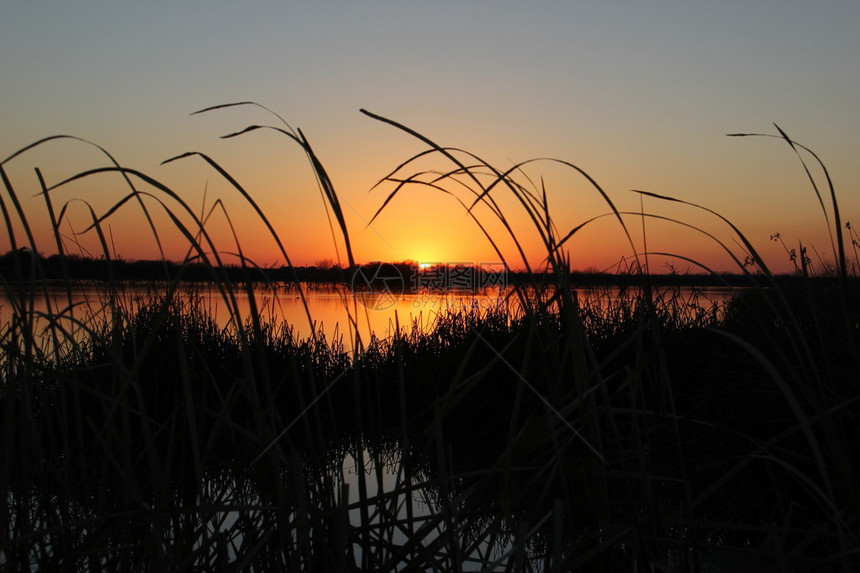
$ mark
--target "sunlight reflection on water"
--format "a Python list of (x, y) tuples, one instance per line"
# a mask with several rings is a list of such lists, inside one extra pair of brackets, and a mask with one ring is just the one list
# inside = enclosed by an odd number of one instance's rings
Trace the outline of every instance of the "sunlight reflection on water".
[[(256, 308), (261, 318), (276, 325), (284, 322), (291, 326), (296, 339), (306, 339), (313, 333), (324, 335), (327, 341), (339, 343), (348, 351), (355, 348), (358, 338), (364, 345), (374, 336), (385, 339), (399, 329), (407, 331), (414, 329), (427, 330), (434, 325), (438, 316), (450, 312), (486, 312), (498, 310), (515, 313), (519, 305), (509, 289), (489, 288), (479, 292), (451, 290), (396, 294), (356, 293), (346, 286), (303, 283), (300, 288), (294, 285), (257, 286), (252, 289), (238, 288), (228, 295), (211, 285), (183, 285), (178, 292), (178, 301), (198, 301), (201, 309), (209, 313), (221, 328), (245, 322)], [(14, 316), (24, 316), (35, 323), (34, 333), (42, 336), (44, 344), (51, 345), (51, 337), (44, 328), (50, 323), (49, 317), (61, 317), (59, 323), (70, 332), (85, 330), (88, 325), (107, 319), (112, 311), (106, 283), (82, 282), (67, 286), (51, 285), (27, 298), (24, 312), (17, 311), (7, 292), (0, 292), (0, 331), (6, 330)], [(166, 285), (128, 283), (115, 287), (115, 304), (127, 314), (166, 292)], [(675, 295), (683, 308), (708, 308), (726, 303), (738, 290), (729, 288), (683, 288)], [(590, 303), (605, 308), (621, 296), (629, 295), (632, 291), (611, 287), (576, 290), (581, 304)], [(380, 304), (379, 296), (385, 296), (384, 304)]]

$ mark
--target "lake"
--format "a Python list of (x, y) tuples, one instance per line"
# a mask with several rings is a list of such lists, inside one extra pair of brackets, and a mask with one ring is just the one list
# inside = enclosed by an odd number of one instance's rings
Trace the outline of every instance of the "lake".
[[(563, 490), (545, 489), (543, 483), (566, 484), (596, 469), (584, 462), (579, 431), (591, 417), (553, 409), (554, 392), (569, 392), (568, 386), (550, 386), (540, 363), (528, 378), (519, 374), (541, 360), (551, 363), (553, 334), (530, 347), (537, 360), (521, 360), (505, 338), (496, 355), (488, 339), (455, 358), (478, 369), (442, 378), (458, 381), (449, 391), (441, 384), (437, 404), (448, 408), (442, 425), (436, 423), (433, 381), (424, 376), (446, 363), (434, 354), (417, 355), (420, 362), (401, 378), (416, 385), (398, 385), (397, 373), (387, 369), (360, 379), (361, 371), (326, 378), (317, 410), (290, 408), (304, 390), (287, 392), (314, 377), (292, 376), (287, 368), (279, 372), (280, 387), (254, 411), (242, 406), (266, 385), (241, 376), (204, 375), (221, 354), (202, 354), (206, 365), (187, 360), (200, 376), (174, 377), (195, 401), (182, 402), (184, 392), (170, 393), (173, 377), (149, 377), (140, 385), (155, 454), (200, 441), (185, 429), (199, 427), (206, 440), (205, 456), (177, 449), (176, 459), (198, 460), (205, 472), (152, 469), (156, 485), (179, 498), (180, 509), (142, 514), (138, 521), (162, 519), (158, 525), (176, 545), (200, 548), (201, 568), (215, 554), (232, 563), (254, 553), (270, 531), (291, 531), (296, 547), (320, 534), (308, 514), (335, 524), (324, 539), (345, 543), (336, 553), (357, 565), (410, 563), (420, 570), (434, 563), (438, 569), (501, 570), (521, 551), (536, 571), (549, 566), (548, 546), (524, 546), (520, 539), (555, 540), (536, 531), (563, 534)], [(206, 283), (182, 283), (177, 289), (177, 299), (205, 311), (227, 332), (256, 312), (265, 320), (290, 324), (297, 339), (320, 333), (349, 351), (374, 336), (385, 338), (399, 328), (427, 330), (445, 313), (521, 312), (512, 287), (475, 291), (355, 292), (344, 286), (312, 283), (266, 285), (226, 292)], [(0, 338), (21, 320), (32, 321), (43, 348), (51, 350), (51, 323), (82, 339), (88, 325), (105, 324), (112, 313), (130, 313), (168, 292), (168, 284), (78, 282), (70, 285), (52, 285), (27, 298), (0, 296)], [(100, 376), (102, 362), (87, 370), (99, 383), (80, 384), (74, 379), (53, 395), (49, 384), (40, 405), (59, 405), (40, 423), (50, 428), (69, 396), (82, 389), (81, 400), (96, 397), (96, 405), (79, 415), (105, 436), (117, 436), (126, 412), (137, 413), (138, 394), (124, 392), (124, 380)], [(654, 296), (670, 303), (658, 307), (679, 313), (720, 312), (739, 289), (682, 287), (654, 289)], [(594, 287), (576, 290), (584, 322), (604, 311), (610, 321), (621, 302), (639, 294), (638, 288)], [(36, 523), (56, 518), (53, 498), (24, 489), (9, 493), (15, 519), (26, 521), (22, 508), (30, 508)], [(66, 508), (81, 522), (100, 523), (114, 514), (85, 495), (70, 499)], [(410, 397), (409, 408), (404, 407), (402, 432), (386, 421), (398, 389)], [(516, 519), (530, 495), (542, 513), (527, 532)], [(627, 403), (614, 403), (600, 413), (612, 422), (629, 420)], [(111, 444), (72, 438), (68, 443), (110, 453)], [(510, 443), (506, 442), (513, 410), (525, 417)], [(617, 401), (620, 376), (602, 378)], [(118, 480), (137, 479), (149, 486), (150, 473), (119, 475)], [(46, 456), (43, 467), (64, 468), (65, 459)], [(84, 528), (77, 532), (81, 546), (99, 532)], [(180, 497), (189, 479), (196, 479), (193, 497)], [(684, 556), (667, 544), (664, 562)], [(493, 505), (496, 499), (514, 499), (513, 510)], [(46, 534), (47, 554), (63, 546)], [(511, 392), (504, 375), (515, 384), (522, 382), (523, 395)], [(155, 365), (165, 362), (163, 349), (151, 352)], [(368, 419), (386, 432), (364, 432)], [(218, 442), (210, 437), (221, 435), (247, 440)], [(564, 395), (558, 402), (563, 409), (576, 401)], [(565, 378), (575, 381), (575, 371), (559, 369)], [(548, 300), (555, 293), (550, 288), (536, 299)], [(368, 409), (349, 411), (352, 400)], [(190, 424), (190, 413), (208, 423)], [(663, 427), (659, 424), (642, 426), (652, 433)], [(550, 477), (556, 466), (569, 474)], [(627, 545), (613, 549), (621, 560)], [(333, 424), (315, 426), (322, 415)], [(616, 341), (610, 341), (608, 352), (615, 356)], [(483, 369), (497, 357), (496, 370)], [(126, 442), (117, 442), (118, 451), (127, 452)], [(612, 469), (607, 484), (621, 475)], [(105, 548), (116, 541), (105, 533)], [(574, 494), (571, 507), (583, 508)]]
[[(510, 287), (489, 287), (480, 291), (451, 289), (443, 290), (423, 289), (409, 293), (375, 292), (355, 292), (347, 286), (323, 283), (279, 284), (237, 288), (227, 294), (209, 283), (184, 283), (177, 289), (179, 300), (198, 302), (222, 328), (227, 328), (239, 317), (240, 324), (251, 316), (252, 305), (256, 307), (261, 318), (280, 324), (284, 322), (291, 326), (296, 339), (305, 339), (315, 333), (352, 351), (358, 338), (365, 344), (373, 336), (386, 339), (397, 330), (430, 329), (439, 315), (451, 312), (485, 312), (495, 310), (517, 313), (519, 304)], [(70, 332), (107, 317), (113, 306), (129, 313), (144, 303), (167, 292), (168, 285), (160, 283), (122, 283), (111, 289), (108, 283), (84, 281), (65, 285), (51, 284), (24, 298), (26, 311), (16, 313), (34, 321), (34, 331), (48, 345), (51, 339), (44, 331), (50, 317), (63, 317), (61, 321)], [(655, 296), (674, 297), (679, 308), (689, 312), (718, 310), (741, 289), (735, 287), (674, 287), (655, 289)], [(621, 297), (635, 295), (639, 289), (612, 287), (590, 287), (576, 290), (580, 303), (606, 309)], [(16, 312), (8, 290), (0, 293), (0, 331), (5, 331)]]

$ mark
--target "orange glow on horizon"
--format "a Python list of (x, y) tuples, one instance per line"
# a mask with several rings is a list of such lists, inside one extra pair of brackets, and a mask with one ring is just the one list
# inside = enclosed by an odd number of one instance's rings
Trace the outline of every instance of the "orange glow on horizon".
[[(827, 185), (833, 181), (843, 223), (860, 218), (859, 115), (856, 111), (858, 44), (856, 3), (832, 3), (825, 10), (810, 2), (775, 16), (767, 7), (689, 9), (640, 7), (621, 10), (599, 4), (555, 3), (538, 12), (526, 5), (495, 11), (485, 27), (468, 24), (484, 15), (481, 5), (345, 6), (340, 11), (277, 2), (250, 15), (235, 7), (169, 16), (149, 3), (84, 12), (64, 3), (47, 9), (39, 3), (0, 2), (0, 22), (17, 22), (2, 33), (4, 96), (0, 112), (0, 162), (18, 200), (26, 222), (9, 221), (0, 252), (25, 246), (49, 256), (58, 249), (45, 197), (59, 218), (61, 249), (72, 255), (182, 261), (189, 254), (218, 252), (222, 262), (235, 265), (237, 252), (259, 267), (411, 261), (474, 264), (504, 260), (510, 269), (544, 269), (548, 253), (537, 227), (547, 224), (540, 202), (544, 196), (559, 239), (577, 230), (565, 244), (571, 269), (613, 270), (646, 263), (652, 272), (744, 272), (750, 243), (774, 272), (793, 272), (790, 252), (806, 248), (815, 266), (833, 265), (835, 232), (841, 232), (849, 251), (855, 235), (836, 227)], [(114, 160), (165, 185), (170, 192), (105, 171), (52, 188), (82, 172), (111, 167)], [(824, 162), (827, 178), (813, 158), (801, 152), (822, 195), (821, 204), (797, 155), (779, 138), (782, 130)], [(341, 204), (333, 206), (301, 144), (310, 144)], [(518, 32), (498, 50), (481, 49), (514, 28)], [(238, 26), (244, 31), (221, 39), (208, 31)], [(313, 42), (320, 26), (329, 30), (333, 42)], [(765, 133), (777, 137), (724, 137), (737, 132)], [(74, 139), (43, 139), (60, 133), (86, 139), (99, 147)], [(500, 173), (507, 173), (517, 185), (496, 184)], [(337, 216), (343, 213), (353, 260)], [(444, 49), (438, 49), (439, 27), (447, 29)], [(52, 190), (43, 195), (34, 167)], [(282, 130), (302, 129), (298, 142)], [(252, 100), (263, 106), (225, 104)], [(202, 219), (209, 236), (199, 238)], [(655, 194), (641, 198), (633, 188)]]
[[(118, 174), (100, 174), (50, 191), (55, 210), (64, 212), (60, 230), (66, 253), (99, 258), (105, 249), (92, 227), (93, 217), (113, 213), (99, 223), (111, 257), (140, 260), (160, 258), (159, 243), (167, 260), (180, 261), (198, 251), (189, 247), (190, 236), (206, 254), (216, 251), (225, 264), (237, 264), (240, 251), (250, 266), (277, 267), (288, 264), (272, 233), (276, 234), (293, 266), (311, 266), (324, 261), (347, 267), (346, 241), (338, 224), (332, 217), (306, 164), (287, 149), (260, 147), (250, 137), (246, 148), (237, 143), (221, 153), (219, 159), (254, 200), (272, 227), (271, 232), (256, 210), (206, 164), (194, 158), (140, 170), (168, 186), (188, 207), (142, 182), (136, 182), (153, 223), (151, 228), (139, 203), (133, 200), (112, 211), (129, 189)], [(533, 219), (526, 214), (521, 203), (497, 187), (492, 194), (505, 223), (482, 203), (467, 211), (475, 195), (450, 181), (446, 192), (423, 185), (405, 186), (386, 204), (394, 183), (374, 187), (380, 175), (403, 159), (394, 150), (371, 168), (345, 169), (339, 157), (325, 158), (342, 207), (355, 263), (418, 261), (423, 269), (433, 265), (483, 265), (505, 261), (511, 270), (525, 270), (524, 255), (533, 271), (545, 268), (547, 252)], [(640, 204), (637, 196), (623, 192), (642, 176), (603, 167), (596, 157), (592, 172), (623, 215), (629, 238), (615, 216), (607, 215), (607, 203), (576, 173), (540, 165), (530, 180), (544, 180), (557, 238), (577, 231), (564, 245), (572, 270), (625, 271), (638, 256), (651, 272), (743, 272), (743, 247), (723, 221), (690, 206), (649, 198)], [(807, 182), (787, 167), (795, 168), (794, 159), (776, 153), (778, 164), (750, 182), (757, 191), (738, 198), (720, 192), (733, 186), (715, 179), (690, 189), (688, 181), (664, 173), (652, 174), (643, 187), (683, 199), (698, 193), (704, 206), (712, 207), (738, 225), (774, 272), (793, 272), (787, 249), (809, 248), (814, 264), (828, 265), (834, 259), (828, 235)], [(49, 186), (82, 170), (103, 166), (104, 160), (66, 142), (25, 154), (4, 166), (35, 234), (35, 249), (47, 256), (56, 252), (56, 242), (32, 167), (41, 164)], [(844, 220), (850, 220), (854, 198), (844, 196)], [(13, 222), (15, 237), (27, 236), (22, 227)], [(208, 238), (199, 235), (198, 221), (204, 220)], [(768, 239), (778, 231), (785, 240), (785, 245)], [(724, 249), (731, 249), (739, 261), (732, 261)], [(643, 222), (640, 211), (656, 215)], [(0, 252), (11, 248), (7, 239)], [(445, 161), (434, 169), (446, 170)]]

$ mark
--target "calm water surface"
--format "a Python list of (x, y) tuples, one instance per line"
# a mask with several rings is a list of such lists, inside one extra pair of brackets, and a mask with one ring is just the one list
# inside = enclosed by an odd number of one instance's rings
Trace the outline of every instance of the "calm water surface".
[[(426, 291), (393, 295), (389, 293), (355, 293), (347, 287), (337, 285), (303, 284), (301, 285), (255, 287), (250, 293), (247, 289), (236, 289), (229, 295), (210, 285), (187, 285), (180, 288), (178, 298), (185, 301), (197, 300), (221, 327), (228, 327), (237, 320), (244, 322), (251, 314), (252, 303), (263, 318), (278, 324), (285, 322), (291, 326), (296, 337), (302, 339), (321, 334), (330, 342), (341, 342), (346, 349), (354, 348), (357, 338), (366, 343), (373, 335), (380, 338), (390, 337), (397, 329), (429, 329), (439, 315), (452, 311), (485, 312), (494, 308), (515, 312), (518, 305), (515, 297), (510, 297), (510, 289), (493, 288), (482, 291)], [(106, 318), (112, 312), (106, 283), (79, 283), (67, 290), (65, 286), (51, 286), (26, 299), (24, 315), (41, 325), (49, 324), (48, 317), (61, 315), (66, 328), (73, 330), (92, 321)], [(728, 288), (699, 288), (683, 287), (673, 294), (684, 309), (710, 309), (729, 300), (739, 290)], [(116, 302), (127, 313), (166, 291), (166, 285), (123, 284), (117, 288)], [(615, 286), (577, 290), (580, 301), (606, 307), (625, 292)], [(0, 331), (5, 331), (15, 316), (22, 314), (5, 291), (0, 293)], [(45, 329), (36, 327), (37, 334)]]
[[(178, 299), (198, 303), (225, 329), (237, 320), (244, 321), (255, 306), (263, 318), (291, 325), (298, 339), (322, 332), (329, 341), (340, 341), (347, 350), (354, 348), (356, 337), (366, 342), (371, 336), (388, 337), (398, 328), (430, 328), (439, 315), (450, 311), (483, 312), (497, 308), (516, 313), (516, 302), (507, 290), (423, 292), (393, 296), (384, 294), (356, 295), (346, 287), (306, 284), (299, 286), (262, 287), (226, 294), (209, 285), (183, 286)], [(448, 546), (437, 541), (448, 526), (436, 477), (421, 472), (405, 472), (400, 448), (394, 444), (384, 455), (377, 446), (372, 453), (359, 445), (330, 453), (333, 461), (319, 483), (324, 494), (334, 496), (336, 506), (346, 509), (346, 518), (353, 527), (366, 527), (359, 510), (363, 500), (371, 500), (371, 514), (388, 518), (374, 517), (370, 525), (395, 548), (412, 543), (417, 554), (438, 546), (443, 553)], [(23, 307), (4, 293), (0, 294), (0, 336), (19, 319), (33, 320), (46, 334), (50, 316), (62, 316), (61, 324), (71, 332), (93, 320), (97, 325), (113, 312), (106, 283), (80, 283), (68, 290), (60, 286), (47, 289), (27, 299)], [(197, 524), (202, 543), (216, 534), (232, 538), (231, 551), (241, 550), (244, 537), (240, 518), (263, 519), (265, 506), (253, 491), (253, 484), (241, 482), (239, 474), (208, 476), (199, 502), (206, 507), (225, 506), (208, 521), (202, 513)], [(480, 529), (480, 524), (462, 524), (481, 540), (459, 555), (438, 555), (444, 561), (457, 559), (465, 570), (501, 570), (511, 546), (501, 523), (487, 520), (486, 532)], [(682, 309), (711, 309), (729, 300), (739, 290), (684, 288), (665, 292)], [(114, 304), (126, 313), (165, 293), (166, 286), (127, 284), (118, 287)], [(625, 293), (616, 287), (576, 291), (581, 301), (604, 309)], [(357, 564), (364, 560), (361, 547), (353, 548)], [(51, 338), (43, 333), (43, 344), (50, 349)], [(467, 538), (464, 530), (457, 537)]]

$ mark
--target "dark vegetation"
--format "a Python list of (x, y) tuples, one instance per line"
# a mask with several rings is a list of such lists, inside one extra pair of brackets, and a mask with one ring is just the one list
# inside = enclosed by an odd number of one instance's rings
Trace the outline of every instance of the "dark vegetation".
[[(7, 225), (15, 255), (4, 258), (3, 283), (13, 312), (0, 333), (0, 483), (1, 565), (12, 570), (30, 567), (102, 570), (397, 570), (696, 571), (721, 559), (729, 570), (854, 571), (860, 564), (858, 414), (860, 292), (848, 268), (837, 204), (830, 186), (836, 268), (829, 278), (815, 278), (805, 263), (790, 280), (772, 275), (740, 230), (730, 227), (758, 270), (753, 276), (738, 257), (739, 273), (750, 286), (726, 305), (698, 304), (693, 295), (641, 273), (618, 297), (599, 285), (584, 297), (561, 247), (576, 231), (561, 236), (551, 222), (543, 196), (474, 157), (455, 153), (392, 121), (377, 117), (417, 137), (453, 165), (448, 172), (401, 175), (409, 160), (384, 179), (395, 186), (386, 203), (406, 184), (438, 187), (455, 179), (492, 207), (497, 186), (514, 193), (546, 242), (549, 265), (528, 282), (512, 281), (507, 309), (450, 313), (425, 330), (403, 330), (389, 339), (351, 340), (351, 350), (320, 336), (298, 341), (288, 325), (236, 310), (228, 327), (219, 326), (195, 297), (180, 296), (179, 281), (193, 265), (174, 267), (160, 294), (132, 306), (118, 284), (104, 290), (103, 313), (88, 315), (70, 304), (37, 312), (35, 302), (45, 287), (52, 258), (35, 257), (17, 247), (12, 225)], [(203, 223), (185, 234), (229, 306), (237, 289), (254, 290), (206, 253)], [(337, 222), (343, 220), (332, 185), (302, 133), (275, 126), (308, 154)], [(60, 254), (55, 261), (65, 285), (79, 278), (70, 269), (85, 262)], [(18, 198), (6, 175), (3, 209), (8, 221)], [(340, 478), (345, 462), (364, 468), (350, 484)], [(779, 136), (805, 162), (809, 152), (780, 132)], [(604, 193), (608, 207), (626, 233), (624, 218)], [(130, 177), (138, 174), (115, 165), (111, 170)], [(409, 501), (420, 492), (427, 506)]]
[[(213, 280), (210, 268), (203, 262), (181, 262), (161, 260), (134, 260), (95, 258), (69, 254), (45, 256), (23, 247), (15, 251), (8, 251), (0, 256), (0, 272), (7, 282), (29, 281), (27, 273), (38, 267), (43, 279), (51, 281), (104, 281), (109, 280), (147, 282), (177, 279), (188, 282), (209, 282)], [(419, 288), (421, 271), (414, 261), (392, 263), (372, 262), (343, 268), (337, 265), (286, 266), (262, 268), (237, 265), (223, 265), (220, 275), (232, 283), (252, 282), (262, 284), (328, 283), (351, 286), (355, 281), (355, 274), (360, 268), (389, 263), (399, 272), (407, 286)], [(649, 275), (649, 283), (655, 286), (715, 287), (750, 286), (755, 284), (749, 275), (725, 273), (715, 274), (666, 273)], [(572, 270), (570, 274), (571, 283), (579, 287), (600, 286), (640, 286), (643, 278), (639, 272), (605, 272)], [(554, 284), (556, 275), (551, 271), (545, 272), (506, 270), (501, 278), (507, 284), (532, 285), (536, 284), (549, 285)]]

